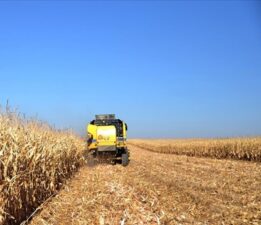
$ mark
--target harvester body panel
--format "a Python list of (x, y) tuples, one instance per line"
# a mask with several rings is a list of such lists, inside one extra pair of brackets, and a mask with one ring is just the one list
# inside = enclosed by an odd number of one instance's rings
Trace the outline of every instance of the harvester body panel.
[(90, 124), (89, 124), (87, 128), (88, 137), (87, 139), (88, 145), (88, 149), (96, 149), (97, 147), (97, 126)]
[(98, 151), (104, 151), (109, 150), (107, 151), (112, 151), (116, 149), (116, 141), (117, 139), (116, 134), (116, 130), (115, 126), (98, 126), (97, 129), (97, 141)]

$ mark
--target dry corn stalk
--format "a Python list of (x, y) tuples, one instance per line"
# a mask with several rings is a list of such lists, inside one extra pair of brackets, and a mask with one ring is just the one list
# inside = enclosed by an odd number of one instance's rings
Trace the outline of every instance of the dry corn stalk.
[(252, 138), (238, 138), (216, 139), (168, 139), (148, 140), (143, 139), (129, 140), (129, 144), (151, 151), (162, 153), (183, 155), (204, 157), (219, 158), (217, 159), (224, 158), (241, 160), (256, 161), (261, 162), (261, 137), (254, 137)]
[(74, 173), (80, 165), (82, 161), (82, 151), (84, 147), (83, 141), (71, 133), (58, 131), (45, 124), (35, 121), (29, 121), (22, 119), (15, 113), (10, 112), (6, 113), (1, 112), (0, 115), (0, 224), (17, 224), (24, 220), (29, 215), (45, 200), (61, 187), (62, 183)]

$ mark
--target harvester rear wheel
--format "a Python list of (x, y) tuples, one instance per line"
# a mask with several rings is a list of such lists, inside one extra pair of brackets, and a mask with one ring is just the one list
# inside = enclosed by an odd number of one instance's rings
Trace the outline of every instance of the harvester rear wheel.
[(93, 152), (89, 152), (87, 159), (87, 164), (90, 168), (91, 167), (95, 166), (95, 161)]
[(129, 163), (129, 156), (128, 152), (124, 153), (122, 155), (122, 166), (127, 166)]

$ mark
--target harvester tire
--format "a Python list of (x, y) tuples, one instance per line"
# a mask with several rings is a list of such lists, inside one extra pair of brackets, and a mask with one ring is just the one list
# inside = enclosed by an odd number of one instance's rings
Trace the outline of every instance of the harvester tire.
[(122, 166), (127, 166), (129, 162), (129, 157), (128, 153), (124, 153), (123, 155), (122, 153)]
[(87, 159), (87, 166), (91, 167), (95, 166), (95, 161), (93, 153), (89, 153)]

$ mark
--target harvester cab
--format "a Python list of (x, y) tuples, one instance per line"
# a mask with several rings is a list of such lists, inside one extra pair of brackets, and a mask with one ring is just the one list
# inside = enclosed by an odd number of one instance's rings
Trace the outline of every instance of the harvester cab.
[(93, 120), (88, 124), (87, 129), (88, 136), (87, 141), (87, 150), (88, 154), (87, 158), (89, 164), (93, 164), (94, 161), (103, 160), (109, 160), (114, 163), (120, 161), (123, 166), (127, 166), (129, 162), (129, 154), (126, 143), (127, 133), (127, 124), (120, 119), (116, 119), (114, 114), (106, 114), (102, 115), (96, 115), (95, 120)]

